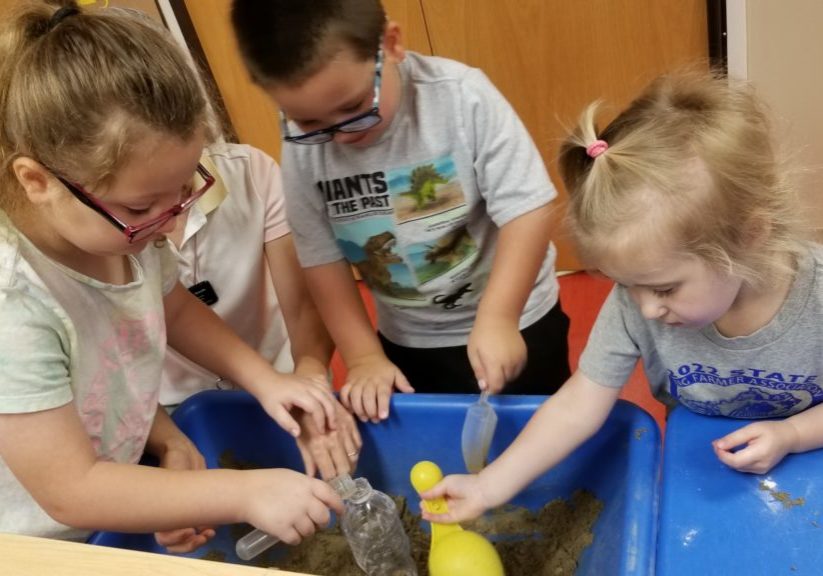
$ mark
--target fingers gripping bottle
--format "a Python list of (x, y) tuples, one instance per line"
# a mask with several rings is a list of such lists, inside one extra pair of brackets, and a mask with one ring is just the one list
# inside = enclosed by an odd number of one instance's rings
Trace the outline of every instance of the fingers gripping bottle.
[[(249, 561), (255, 557), (279, 542), (279, 539), (266, 533), (260, 529), (255, 529), (238, 540), (235, 551), (237, 556), (242, 560)], [(343, 474), (327, 481), (337, 493), (344, 501), (355, 490), (356, 486), (349, 474)]]
[(345, 503), (345, 510), (341, 522), (341, 526), (358, 566), (369, 576), (417, 576), (417, 571), (411, 556), (409, 539), (404, 530), (395, 504), (391, 498), (382, 492), (373, 489), (365, 478), (357, 478), (355, 482), (356, 488)]

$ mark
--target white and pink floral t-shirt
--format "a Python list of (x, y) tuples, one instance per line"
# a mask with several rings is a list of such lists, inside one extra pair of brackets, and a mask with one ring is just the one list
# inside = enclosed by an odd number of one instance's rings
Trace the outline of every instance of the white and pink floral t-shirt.
[[(0, 413), (30, 413), (59, 407), (73, 401), (100, 460), (134, 463), (140, 460), (157, 407), (161, 372), (166, 343), (163, 298), (177, 282), (177, 263), (168, 248), (149, 246), (131, 260), (134, 281), (126, 285), (111, 285), (89, 278), (49, 259), (16, 230), (6, 216), (0, 211)], [(34, 501), (0, 458), (0, 531), (66, 539), (84, 539), (89, 532), (70, 528), (52, 520)]]

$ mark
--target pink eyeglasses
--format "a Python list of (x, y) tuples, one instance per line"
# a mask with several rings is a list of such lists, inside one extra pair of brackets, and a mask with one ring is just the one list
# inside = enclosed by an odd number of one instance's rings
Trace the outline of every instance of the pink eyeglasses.
[(129, 243), (138, 242), (149, 237), (171, 219), (188, 210), (198, 199), (202, 197), (215, 182), (215, 178), (199, 163), (196, 170), (204, 182), (202, 186), (193, 192), (184, 200), (145, 223), (134, 225), (127, 224), (108, 210), (82, 187), (63, 178), (55, 173), (55, 177), (81, 202), (102, 216), (127, 237)]

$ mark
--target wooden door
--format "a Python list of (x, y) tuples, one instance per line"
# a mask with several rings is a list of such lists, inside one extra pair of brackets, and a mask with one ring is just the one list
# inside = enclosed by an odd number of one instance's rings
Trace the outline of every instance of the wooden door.
[[(514, 3), (495, 0), (421, 0), (433, 53), (458, 60), (483, 69), (516, 109), (536, 142), (558, 188), (560, 184), (555, 158), (566, 127), (573, 125), (577, 116), (589, 101), (602, 99), (612, 107), (611, 115), (631, 100), (649, 80), (660, 73), (684, 65), (709, 63), (705, 0), (518, 0)], [(557, 232), (553, 238), (558, 247), (558, 270), (579, 269), (579, 264), (560, 224), (565, 194), (561, 189), (561, 201), (557, 203)]]
[(263, 91), (253, 84), (242, 62), (232, 30), (229, 17), (231, 0), (185, 0), (185, 4), (202, 46), (221, 96), (228, 116), (239, 141), (258, 147), (276, 159), (280, 157), (279, 119), (276, 108)]

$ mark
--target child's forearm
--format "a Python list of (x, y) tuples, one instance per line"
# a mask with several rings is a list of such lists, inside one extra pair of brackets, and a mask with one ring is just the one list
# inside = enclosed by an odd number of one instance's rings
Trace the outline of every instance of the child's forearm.
[(164, 300), (166, 307), (166, 320), (168, 344), (193, 362), (222, 377), (231, 380), (256, 396), (262, 392), (256, 384), (262, 381), (271, 382), (272, 367), (262, 356), (249, 346), (209, 308), (203, 304), (179, 284)]
[[(73, 403), (42, 412), (0, 416), (0, 454), (21, 483), (44, 510), (57, 521), (79, 528), (145, 532), (218, 523), (241, 521), (248, 512), (245, 490), (253, 486), (245, 483), (253, 479), (228, 470), (200, 471), (174, 471), (130, 464), (120, 464), (99, 460)], [(161, 417), (160, 424), (152, 432), (167, 437), (161, 430), (165, 425)]]
[(796, 436), (790, 451), (794, 453), (799, 453), (817, 449), (823, 447), (823, 404), (819, 404), (787, 419), (786, 423), (794, 429)]
[(515, 440), (499, 457), (479, 474), (484, 493), (497, 505), (508, 501), (537, 477), (556, 465), (581, 444), (600, 429), (616, 402), (621, 389), (605, 387), (593, 382), (578, 371), (559, 390), (541, 406)]
[(348, 263), (343, 260), (305, 269), (308, 286), (325, 325), (347, 365), (355, 363), (357, 359), (375, 355), (383, 355), (382, 348), (366, 312), (358, 287)]
[(550, 207), (546, 205), (518, 217), (506, 224), (501, 228), (488, 284), (484, 292), (478, 311), (478, 318), (490, 317), (518, 322), (524, 306), (534, 286), (534, 282), (544, 260), (549, 243), (550, 219)]
[(311, 305), (300, 311), (294, 338), (290, 337), (293, 331), (289, 329), (292, 355), (294, 360), (296, 373), (309, 376), (327, 373), (334, 349), (334, 344), (315, 307)]
[(215, 525), (248, 521), (242, 487), (248, 478), (236, 470), (212, 470), (182, 471), (97, 461), (81, 483), (62, 499), (62, 503), (49, 512), (59, 521), (78, 528), (135, 532), (148, 532), (168, 530), (191, 526)]
[[(327, 376), (334, 348), (334, 343), (308, 293), (304, 292), (302, 301), (296, 304), (296, 309), (289, 313), (284, 312), (291, 346), (291, 354), (294, 361), (295, 373), (304, 376)], [(284, 307), (289, 304), (281, 301)]]
[(334, 349), (334, 344), (309, 293), (304, 273), (300, 266), (291, 235), (288, 234), (265, 243), (265, 252), (273, 286), (280, 304), (289, 337), (296, 373), (307, 376), (324, 375), (327, 371)]
[(145, 451), (150, 454), (161, 458), (167, 451), (177, 444), (189, 444), (190, 440), (177, 426), (162, 406), (158, 406), (151, 430), (147, 439)]

